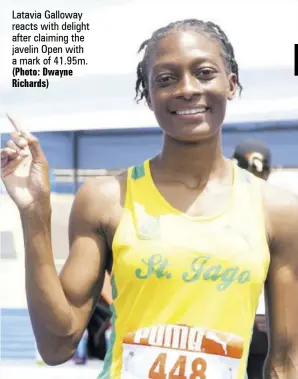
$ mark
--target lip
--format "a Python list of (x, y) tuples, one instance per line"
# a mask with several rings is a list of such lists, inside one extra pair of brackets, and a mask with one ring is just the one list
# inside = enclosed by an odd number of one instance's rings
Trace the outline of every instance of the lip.
[[(210, 110), (210, 108), (206, 107), (205, 106), (206, 110), (207, 111), (190, 114), (183, 114), (183, 115), (175, 113), (180, 110), (175, 111), (171, 112), (172, 116), (174, 116), (182, 120), (202, 120), (205, 116)], [(190, 110), (198, 108), (203, 108), (201, 107), (193, 107), (189, 108), (184, 108), (183, 111), (188, 110)], [(182, 109), (181, 110), (182, 112)]]

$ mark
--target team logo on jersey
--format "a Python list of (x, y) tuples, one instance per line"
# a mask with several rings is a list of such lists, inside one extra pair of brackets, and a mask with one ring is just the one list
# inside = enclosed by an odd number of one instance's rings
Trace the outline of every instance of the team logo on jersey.
[(157, 239), (155, 238), (159, 237), (159, 233), (160, 219), (151, 217), (144, 221), (142, 225), (140, 227), (138, 233), (138, 237), (141, 239)]
[(136, 212), (137, 234), (137, 235), (139, 239), (144, 239), (148, 240), (153, 239), (158, 239), (160, 236), (160, 217), (158, 216), (152, 216), (147, 213), (146, 212), (144, 206), (136, 203), (134, 204)]

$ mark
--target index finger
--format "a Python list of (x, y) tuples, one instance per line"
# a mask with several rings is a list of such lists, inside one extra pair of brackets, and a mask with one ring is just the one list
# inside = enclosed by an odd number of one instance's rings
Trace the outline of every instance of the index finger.
[(20, 130), (15, 122), (10, 116), (8, 113), (6, 115), (8, 119), (13, 126), (16, 131), (16, 132), (20, 133)]

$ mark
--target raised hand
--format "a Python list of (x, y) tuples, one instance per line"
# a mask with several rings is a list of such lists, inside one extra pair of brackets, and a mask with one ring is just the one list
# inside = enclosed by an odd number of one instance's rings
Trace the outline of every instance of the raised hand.
[(9, 195), (18, 207), (20, 211), (36, 207), (48, 205), (50, 200), (50, 185), (49, 178), (48, 163), (37, 138), (29, 133), (19, 129), (14, 120), (9, 115), (8, 117), (15, 130), (11, 135), (11, 139), (6, 143), (6, 147), (1, 150), (1, 177), (4, 184)]

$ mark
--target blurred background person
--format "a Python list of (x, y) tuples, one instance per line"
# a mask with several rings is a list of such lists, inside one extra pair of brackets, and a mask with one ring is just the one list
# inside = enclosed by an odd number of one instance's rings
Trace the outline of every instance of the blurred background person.
[(238, 166), (242, 168), (247, 170), (256, 176), (262, 179), (267, 180), (269, 177), (271, 170), (271, 154), (270, 150), (262, 141), (256, 140), (246, 140), (236, 146), (233, 156), (233, 159), (237, 162)]

